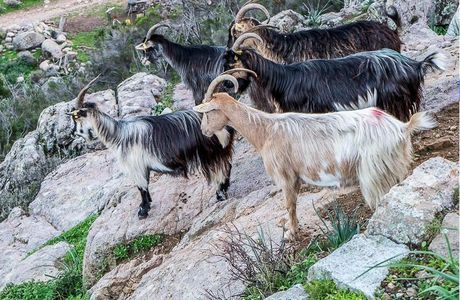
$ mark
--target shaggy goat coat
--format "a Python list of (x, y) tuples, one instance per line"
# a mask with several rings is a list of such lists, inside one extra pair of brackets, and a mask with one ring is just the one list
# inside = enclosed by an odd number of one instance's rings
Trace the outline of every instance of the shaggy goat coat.
[[(419, 110), (422, 96), (422, 85), (427, 69), (444, 69), (443, 55), (437, 53), (431, 54), (422, 61), (416, 61), (404, 56), (399, 53), (388, 49), (384, 50), (359, 53), (342, 58), (327, 60), (312, 60), (302, 63), (287, 65), (278, 64), (264, 58), (253, 50), (247, 49), (235, 58), (233, 51), (228, 51), (225, 57), (226, 61), (225, 66), (226, 71), (238, 66), (257, 72), (257, 78), (239, 77), (240, 93), (249, 86), (249, 95), (257, 108), (269, 112), (279, 111), (284, 112), (300, 112), (321, 113), (345, 110), (350, 110), (376, 106), (390, 113), (401, 120), (407, 121), (411, 115)], [(359, 101), (359, 96), (366, 94), (368, 90), (376, 90), (378, 96), (375, 102)]]
[(269, 114), (256, 110), (236, 101), (225, 93), (214, 94), (213, 100), (193, 108), (197, 111), (204, 113), (202, 124), (203, 132), (208, 135), (228, 124), (238, 131), (255, 146), (262, 157), (267, 172), (277, 185), (281, 187), (285, 194), (292, 230), (297, 231), (296, 200), (301, 182), (321, 186), (344, 187), (359, 185), (366, 203), (374, 210), (384, 195), (394, 185), (401, 181), (407, 173), (411, 162), (412, 147), (410, 137), (414, 131), (432, 129), (436, 123), (424, 112), (413, 115), (408, 123), (404, 123), (377, 108), (322, 114), (301, 114), (297, 113)]
[[(264, 43), (256, 45), (258, 52), (264, 57), (273, 61), (284, 64), (303, 62), (310, 59), (326, 59), (337, 58), (364, 51), (368, 51), (379, 50), (385, 48), (392, 49), (399, 52), (401, 47), (401, 42), (397, 32), (390, 29), (387, 25), (372, 21), (361, 21), (329, 29), (313, 29), (300, 31), (292, 33), (281, 33), (275, 30), (268, 28), (261, 28), (247, 31), (257, 33), (262, 39)], [(230, 32), (227, 47), (230, 48), (235, 40)]]

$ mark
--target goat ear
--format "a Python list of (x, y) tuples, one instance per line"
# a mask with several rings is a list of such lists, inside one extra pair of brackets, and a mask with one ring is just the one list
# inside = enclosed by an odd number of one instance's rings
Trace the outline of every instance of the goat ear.
[(200, 113), (204, 113), (217, 109), (217, 107), (214, 103), (208, 102), (207, 103), (203, 103), (194, 107), (193, 106), (193, 110)]

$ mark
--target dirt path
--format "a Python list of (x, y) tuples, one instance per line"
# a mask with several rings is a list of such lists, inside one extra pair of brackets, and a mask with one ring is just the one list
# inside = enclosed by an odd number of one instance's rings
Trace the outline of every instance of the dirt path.
[(74, 12), (79, 12), (86, 10), (90, 7), (109, 3), (118, 4), (122, 4), (127, 1), (121, 0), (92, 0), (88, 1), (74, 0), (57, 0), (46, 5), (42, 5), (25, 10), (21, 10), (10, 13), (4, 15), (0, 15), (0, 27), (6, 27), (13, 24), (19, 24), (27, 22), (36, 22), (50, 19)]

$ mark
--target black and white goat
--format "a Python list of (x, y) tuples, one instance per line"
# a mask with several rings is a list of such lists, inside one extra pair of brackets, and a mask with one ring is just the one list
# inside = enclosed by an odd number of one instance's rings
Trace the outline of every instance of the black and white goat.
[[(234, 23), (230, 26), (227, 47), (231, 48), (238, 37), (247, 32), (256, 32), (261, 38), (261, 42), (255, 45), (259, 53), (266, 58), (276, 62), (289, 64), (290, 63), (302, 62), (311, 59), (317, 59), (321, 58), (328, 59), (342, 57), (355, 53), (366, 51), (371, 51), (386, 48), (392, 49), (399, 52), (401, 47), (401, 42), (397, 32), (390, 29), (387, 25), (372, 21), (360, 21), (329, 29), (316, 29), (304, 30), (292, 33), (281, 33), (272, 26), (262, 25), (257, 19), (245, 17), (246, 13), (252, 10), (261, 10), (269, 18), (269, 14), (266, 8), (259, 4), (253, 3), (249, 3), (241, 8), (237, 14)], [(391, 6), (392, 13), (387, 12), (387, 14), (396, 24), (399, 24), (399, 17), (395, 8)], [(246, 46), (253, 46), (249, 39)]]
[[(220, 81), (228, 79), (218, 76), (211, 86), (202, 104), (193, 108), (203, 114), (202, 127), (204, 135), (211, 136), (228, 125), (233, 127), (253, 145), (262, 157), (266, 171), (277, 185), (283, 190), (289, 217), (289, 227), (288, 237), (295, 238), (298, 234), (298, 223), (296, 211), (297, 194), (302, 183), (320, 186), (345, 187), (360, 186), (364, 199), (371, 209), (375, 209), (384, 195), (406, 176), (411, 163), (412, 153), (411, 134), (417, 131), (432, 129), (436, 124), (432, 117), (424, 112), (415, 113), (406, 124), (375, 107), (358, 110), (320, 114), (289, 113), (279, 114), (269, 114), (249, 107), (237, 101), (226, 93), (213, 93), (214, 89)], [(367, 97), (374, 98), (376, 91), (368, 93)], [(237, 79), (230, 80), (237, 86)]]
[(157, 24), (150, 28), (143, 43), (136, 46), (136, 50), (142, 51), (144, 54), (143, 63), (149, 62), (153, 63), (157, 61), (160, 57), (164, 57), (168, 64), (177, 71), (187, 88), (191, 90), (196, 104), (200, 104), (210, 82), (223, 71), (223, 65), (222, 56), (225, 51), (225, 47), (201, 45), (190, 46), (180, 45), (169, 40), (160, 34), (156, 33), (156, 30), (162, 27), (169, 27), (169, 25), (163, 24)]
[[(232, 73), (238, 78), (241, 92), (249, 87), (249, 94), (256, 107), (267, 112), (279, 111), (286, 112), (313, 112), (320, 113), (344, 110), (349, 110), (375, 106), (385, 110), (404, 122), (409, 119), (411, 115), (419, 110), (422, 94), (422, 84), (424, 80), (424, 76), (429, 69), (439, 69), (444, 70), (446, 61), (444, 55), (437, 53), (430, 54), (422, 61), (413, 60), (393, 50), (388, 49), (366, 52), (350, 55), (346, 57), (328, 60), (318, 59), (289, 65), (279, 64), (265, 58), (252, 49), (239, 49), (241, 43), (246, 39), (252, 38), (260, 41), (260, 37), (253, 33), (246, 33), (238, 38), (233, 47), (225, 55), (225, 70), (235, 69)], [(369, 103), (359, 96), (375, 89), (378, 95), (375, 103)], [(258, 74), (257, 78), (244, 72), (238, 71), (239, 68), (246, 68)]]
[(148, 188), (150, 171), (177, 176), (186, 176), (196, 171), (201, 172), (209, 182), (213, 182), (218, 185), (216, 195), (218, 200), (226, 200), (231, 168), (232, 146), (233, 134), (226, 129), (219, 132), (216, 136), (208, 137), (203, 135), (200, 128), (201, 122), (201, 116), (192, 110), (180, 111), (159, 116), (141, 116), (126, 120), (116, 120), (99, 110), (94, 103), (83, 103), (84, 97), (87, 91), (96, 78), (83, 88), (77, 97), (75, 110), (69, 113), (72, 117), (75, 125), (75, 134), (89, 140), (98, 138), (110, 149), (115, 151), (123, 168), (136, 185), (140, 192), (142, 200), (138, 213), (139, 218), (147, 217), (150, 206), (151, 198)]

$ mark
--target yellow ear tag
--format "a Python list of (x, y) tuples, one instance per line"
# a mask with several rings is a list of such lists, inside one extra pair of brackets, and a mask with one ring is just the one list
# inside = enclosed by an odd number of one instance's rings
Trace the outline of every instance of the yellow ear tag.
[(235, 24), (235, 29), (239, 31), (241, 31), (245, 28), (244, 27), (242, 24), (238, 23)]

